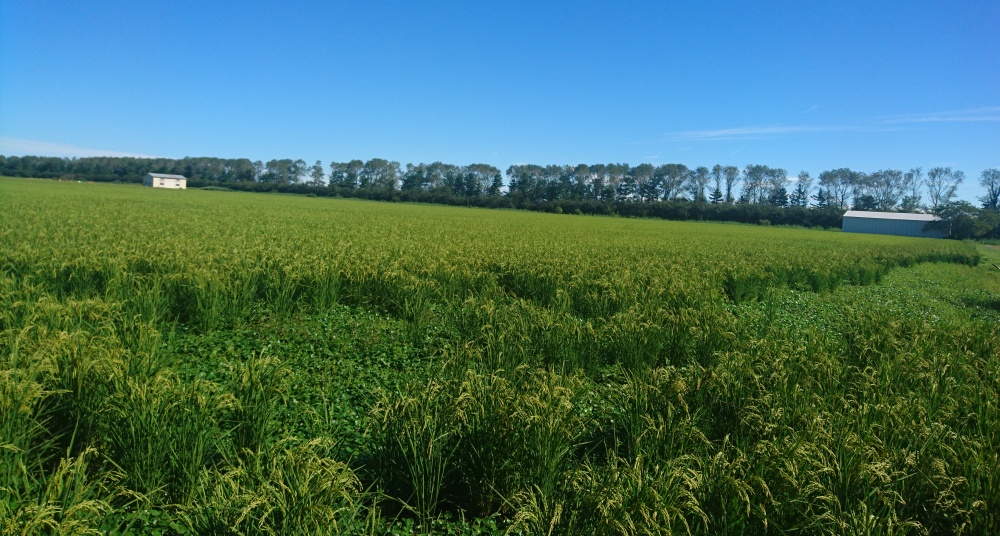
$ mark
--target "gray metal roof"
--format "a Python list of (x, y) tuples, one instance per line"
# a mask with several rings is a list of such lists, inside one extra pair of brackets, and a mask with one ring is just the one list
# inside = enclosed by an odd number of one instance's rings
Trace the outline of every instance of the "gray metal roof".
[(856, 218), (895, 220), (922, 221), (937, 221), (941, 219), (933, 214), (905, 213), (884, 212), (868, 211), (861, 211), (849, 210), (844, 215), (845, 218), (851, 217)]
[(187, 178), (181, 175), (168, 174), (152, 173), (147, 174), (155, 178), (181, 179), (185, 179)]

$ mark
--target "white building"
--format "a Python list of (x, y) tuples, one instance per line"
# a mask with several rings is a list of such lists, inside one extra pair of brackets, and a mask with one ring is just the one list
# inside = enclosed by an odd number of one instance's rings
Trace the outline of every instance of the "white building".
[(843, 217), (842, 231), (846, 232), (936, 238), (945, 238), (950, 234), (946, 231), (940, 230), (925, 230), (924, 228), (928, 223), (941, 220), (940, 218), (931, 214), (855, 211), (851, 210), (846, 212)]
[(186, 177), (179, 175), (152, 173), (149, 173), (145, 175), (143, 182), (144, 186), (156, 188), (186, 189)]

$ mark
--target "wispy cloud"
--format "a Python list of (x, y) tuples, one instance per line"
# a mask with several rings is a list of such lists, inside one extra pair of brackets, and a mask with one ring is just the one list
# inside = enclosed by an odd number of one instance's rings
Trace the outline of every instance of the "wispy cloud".
[[(774, 138), (797, 134), (868, 132), (884, 132), (905, 130), (907, 125), (923, 123), (982, 122), (1000, 122), (1000, 106), (961, 110), (927, 113), (907, 114), (871, 119), (854, 123), (834, 125), (812, 125), (808, 124), (786, 125), (756, 126), (703, 130), (680, 131), (669, 133), (659, 141), (719, 141), (765, 139)], [(802, 113), (808, 113), (820, 107), (816, 105)]]
[(714, 141), (769, 138), (790, 134), (830, 132), (844, 132), (868, 130), (888, 130), (885, 126), (877, 127), (831, 126), (809, 125), (786, 125), (784, 126), (744, 127), (711, 130), (683, 131), (668, 134), (664, 141)]
[(943, 122), (993, 122), (1000, 121), (1000, 107), (981, 107), (983, 108), (916, 114), (911, 114), (901, 115), (884, 119), (881, 121), (885, 124), (924, 123)]
[(116, 157), (156, 158), (156, 156), (111, 150), (87, 148), (64, 144), (34, 140), (29, 140), (0, 136), (0, 154), (9, 155), (23, 155), (69, 157), (109, 156)]

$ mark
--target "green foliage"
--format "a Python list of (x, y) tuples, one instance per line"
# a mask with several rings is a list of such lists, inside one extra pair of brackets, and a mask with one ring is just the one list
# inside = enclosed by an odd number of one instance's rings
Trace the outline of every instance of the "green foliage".
[(991, 236), (997, 236), (1000, 229), (1000, 214), (994, 209), (984, 208), (980, 209), (965, 201), (955, 201), (944, 204), (934, 212), (941, 217), (941, 221), (927, 224), (929, 228), (950, 232), (951, 237), (961, 240), (983, 238)]
[(437, 514), (447, 473), (459, 444), (460, 430), (460, 416), (464, 400), (446, 384), (432, 379), (429, 383), (410, 394), (381, 400), (375, 407), (374, 434), (379, 475), (381, 482), (388, 487), (391, 495), (400, 499), (403, 506), (415, 513), (422, 522), (427, 522)]
[(232, 385), (235, 402), (229, 424), (234, 448), (239, 455), (251, 455), (265, 451), (280, 432), (281, 425), (279, 414), (287, 389), (287, 378), (292, 371), (282, 367), (277, 357), (251, 356), (245, 363), (230, 364), (231, 376), (230, 385)]
[(161, 373), (150, 379), (127, 379), (117, 394), (108, 401), (108, 412), (102, 432), (110, 461), (124, 473), (124, 484), (130, 491), (143, 495), (153, 505), (188, 504), (200, 485), (202, 469), (216, 455), (222, 433), (216, 417), (230, 402), (216, 392), (213, 385), (207, 382), (181, 383), (173, 374)]
[(62, 458), (56, 468), (44, 477), (42, 482), (32, 483), (21, 489), (29, 492), (24, 494), (8, 495), (12, 488), (24, 483), (23, 479), (27, 474), (7, 480), (0, 493), (7, 496), (0, 503), (0, 534), (7, 535), (52, 534), (81, 535), (101, 535), (97, 521), (111, 510), (111, 506), (101, 497), (105, 492), (101, 483), (88, 476), (89, 465), (94, 457), (94, 449), (88, 449), (78, 456)]
[(364, 507), (358, 479), (349, 466), (330, 457), (331, 445), (329, 440), (318, 438), (304, 443), (286, 440), (261, 452), (251, 453), (231, 466), (206, 472), (206, 484), (199, 489), (200, 494), (191, 513), (193, 527), (198, 534), (225, 532), (241, 534), (333, 534), (361, 532), (365, 530)]
[(997, 533), (1000, 501), (1000, 283), (997, 251), (960, 242), (833, 233), (813, 230), (453, 209), (199, 191), (165, 192), (133, 187), (2, 180), (4, 211), (0, 212), (0, 533), (239, 534), (542, 534)]

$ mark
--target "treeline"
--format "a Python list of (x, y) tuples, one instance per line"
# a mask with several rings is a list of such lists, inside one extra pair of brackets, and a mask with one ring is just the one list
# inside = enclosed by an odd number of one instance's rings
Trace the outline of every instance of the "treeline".
[(804, 207), (781, 207), (765, 204), (697, 203), (682, 199), (641, 203), (627, 200), (572, 199), (534, 200), (506, 194), (469, 196), (458, 196), (444, 190), (401, 189), (397, 190), (332, 187), (317, 187), (306, 184), (233, 183), (225, 187), (231, 190), (257, 192), (270, 192), (365, 199), (378, 201), (424, 203), (497, 209), (516, 209), (540, 212), (631, 217), (644, 217), (677, 220), (719, 221), (771, 225), (794, 225), (810, 227), (839, 228), (842, 222), (843, 210), (835, 207), (812, 208)]
[(0, 156), (0, 173), (6, 176), (77, 180), (100, 182), (124, 182), (141, 183), (144, 175), (151, 172), (183, 175), (190, 179), (213, 183), (250, 182), (260, 180), (261, 175), (249, 159), (227, 159), (206, 157), (175, 159), (162, 158), (102, 157), (69, 158), (30, 156)]
[[(111, 182), (139, 182), (149, 172), (185, 175), (191, 187), (215, 186), (248, 191), (273, 191), (386, 200), (596, 214), (838, 227), (843, 209), (894, 211), (941, 211), (954, 208), (956, 189), (965, 179), (964, 172), (938, 166), (925, 172), (919, 167), (907, 171), (888, 169), (867, 173), (844, 168), (822, 171), (815, 179), (805, 170), (792, 179), (786, 170), (763, 165), (698, 167), (690, 168), (683, 164), (646, 164), (512, 165), (504, 172), (489, 164), (453, 165), (440, 162), (402, 165), (398, 162), (377, 158), (366, 161), (332, 162), (326, 169), (320, 160), (309, 166), (304, 160), (276, 159), (268, 162), (204, 157), (178, 159), (119, 157), (64, 158), (29, 156), (0, 156), (0, 174), (11, 176)], [(984, 209), (995, 213), (1000, 207), (1000, 170), (984, 170), (979, 180), (987, 194), (980, 198)], [(980, 210), (968, 204), (958, 203), (967, 212)]]

